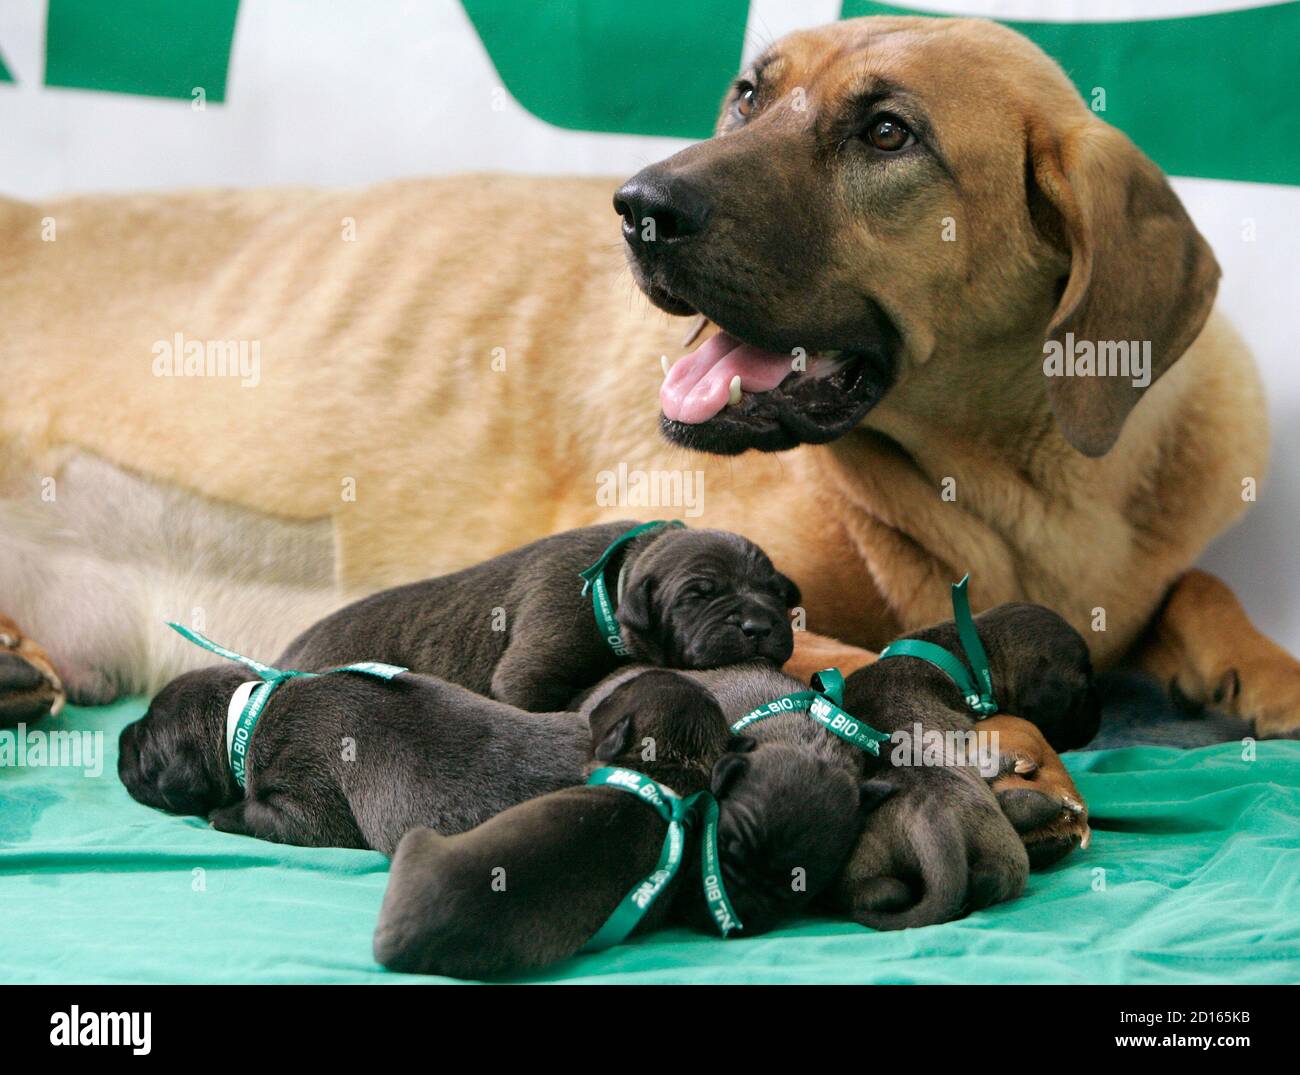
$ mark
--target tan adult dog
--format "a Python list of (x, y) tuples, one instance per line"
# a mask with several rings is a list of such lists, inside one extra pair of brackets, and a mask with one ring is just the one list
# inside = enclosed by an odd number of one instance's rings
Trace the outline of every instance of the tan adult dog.
[[(1300, 663), (1254, 630), (1228, 589), (1190, 566), (1209, 540), (1243, 512), (1243, 480), (1262, 478), (1268, 444), (1261, 386), (1244, 346), (1211, 310), (1219, 269), (1155, 165), (1087, 109), (1055, 63), (1016, 33), (984, 21), (871, 17), (792, 35), (773, 46), (728, 94), (715, 137), (644, 172), (619, 192), (627, 241), (620, 244), (607, 181), (481, 177), (399, 182), (361, 191), (292, 190), (73, 198), (38, 206), (0, 201), (0, 609), (45, 648), (74, 701), (144, 689), (204, 658), (160, 628), (164, 615), (197, 621), (222, 641), (264, 657), (342, 596), (454, 568), (562, 528), (618, 517), (678, 515), (749, 534), (801, 585), (812, 629), (865, 648), (948, 614), (948, 584), (969, 570), (978, 606), (1025, 598), (1056, 608), (1086, 633), (1102, 666), (1133, 653), (1192, 699), (1218, 702), (1272, 736), (1300, 730)], [(1045, 377), (1044, 341), (1149, 341), (1154, 358), (1149, 391), (1126, 376)], [(699, 312), (744, 343), (695, 355), (704, 399), (663, 398), (680, 420), (662, 422), (655, 401), (661, 356), (678, 352), (687, 314)], [(9, 722), (58, 706), (62, 690), (15, 631), (0, 673), (0, 714)], [(702, 499), (661, 509), (602, 496), (619, 468), (704, 475)], [(803, 669), (871, 658), (805, 635), (795, 662)], [(718, 413), (712, 393), (734, 367), (741, 399)], [(244, 367), (222, 377), (218, 359), (240, 363), (212, 341), (245, 341)], [(665, 312), (651, 309), (626, 277), (625, 244), (642, 287)], [(176, 365), (196, 346), (211, 364)]]

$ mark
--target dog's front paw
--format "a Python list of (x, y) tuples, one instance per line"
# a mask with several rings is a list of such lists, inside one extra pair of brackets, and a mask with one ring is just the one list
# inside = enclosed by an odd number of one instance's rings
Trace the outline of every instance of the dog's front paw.
[(0, 727), (8, 727), (58, 714), (66, 702), (64, 687), (45, 651), (30, 639), (24, 637), (14, 622), (0, 615)]
[(1034, 725), (1014, 716), (1000, 715), (981, 722), (980, 731), (987, 734), (997, 733), (998, 774), (991, 780), (991, 786), (1003, 811), (1024, 842), (1032, 868), (1039, 869), (1054, 863), (1076, 848), (1087, 848), (1091, 838), (1086, 805), (1059, 757)]
[(1197, 711), (1206, 708), (1212, 708), (1253, 722), (1256, 735), (1260, 738), (1300, 738), (1300, 664), (1286, 652), (1278, 650), (1240, 662), (1219, 675), (1212, 685), (1198, 684), (1189, 689), (1179, 677), (1170, 682), (1170, 693), (1181, 708)]

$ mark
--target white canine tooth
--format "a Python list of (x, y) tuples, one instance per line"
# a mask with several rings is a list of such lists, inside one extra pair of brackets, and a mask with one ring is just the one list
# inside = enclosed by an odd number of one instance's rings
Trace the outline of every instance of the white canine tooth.
[(734, 405), (740, 402), (742, 396), (741, 379), (740, 375), (734, 375), (729, 386), (729, 405)]
[(661, 355), (661, 365), (664, 376), (668, 376), (672, 365), (669, 360), (666, 354)]
[(1090, 828), (1086, 827), (1080, 846), (1080, 850), (1086, 850), (1089, 846), (1091, 841), (1092, 833)]

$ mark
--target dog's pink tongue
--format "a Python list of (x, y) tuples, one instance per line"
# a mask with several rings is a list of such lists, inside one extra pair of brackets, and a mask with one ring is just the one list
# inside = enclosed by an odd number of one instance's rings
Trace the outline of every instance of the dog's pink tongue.
[(744, 344), (723, 332), (719, 332), (698, 349), (677, 361), (671, 368), (662, 385), (660, 396), (663, 413), (667, 418), (689, 424), (699, 424), (717, 415), (728, 403), (732, 379), (739, 375), (741, 388), (749, 392), (765, 392), (777, 387), (792, 371), (791, 357)]

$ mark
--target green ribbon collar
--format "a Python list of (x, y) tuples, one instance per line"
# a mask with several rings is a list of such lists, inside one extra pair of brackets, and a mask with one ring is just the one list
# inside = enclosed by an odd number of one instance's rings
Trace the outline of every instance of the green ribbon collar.
[(946, 673), (961, 692), (967, 705), (979, 720), (998, 712), (987, 655), (972, 618), (967, 592), (968, 574), (961, 581), (952, 586), (952, 602), (958, 635), (969, 666), (960, 658), (937, 644), (914, 639), (904, 639), (892, 643), (879, 654), (879, 660), (897, 657), (912, 657), (926, 661)]
[(726, 893), (719, 866), (717, 846), (718, 804), (708, 791), (697, 792), (685, 799), (640, 772), (620, 767), (603, 767), (593, 772), (586, 782), (588, 786), (610, 787), (633, 795), (658, 812), (668, 826), (662, 850), (654, 870), (626, 895), (582, 951), (596, 951), (621, 943), (636, 927), (659, 895), (675, 877), (683, 859), (686, 825), (695, 813), (702, 815), (704, 824), (702, 859), (704, 892), (712, 917), (724, 937), (742, 925)]
[(878, 731), (853, 717), (842, 709), (844, 678), (837, 668), (822, 670), (812, 677), (811, 690), (793, 692), (774, 699), (744, 715), (731, 725), (731, 733), (738, 734), (754, 723), (778, 714), (802, 712), (845, 741), (875, 756), (879, 756), (881, 743), (889, 740), (891, 735)]
[(644, 533), (661, 528), (684, 528), (685, 524), (676, 520), (657, 520), (636, 526), (623, 534), (610, 544), (592, 565), (579, 573), (584, 582), (582, 594), (591, 593), (593, 610), (599, 632), (614, 653), (621, 658), (631, 656), (622, 638), (620, 626), (615, 615), (614, 603), (611, 599), (604, 575), (609, 560), (617, 550)]
[(243, 700), (237, 712), (233, 703), (227, 722), (226, 746), (232, 773), (241, 788), (246, 786), (248, 751), (254, 729), (270, 696), (279, 685), (293, 678), (314, 678), (339, 672), (355, 672), (389, 680), (409, 670), (402, 667), (375, 662), (361, 662), (338, 667), (319, 673), (277, 669), (218, 645), (204, 636), (177, 623), (168, 621), (169, 626), (187, 640), (217, 655), (245, 665), (262, 680), (250, 693), (240, 689), (235, 698)]

